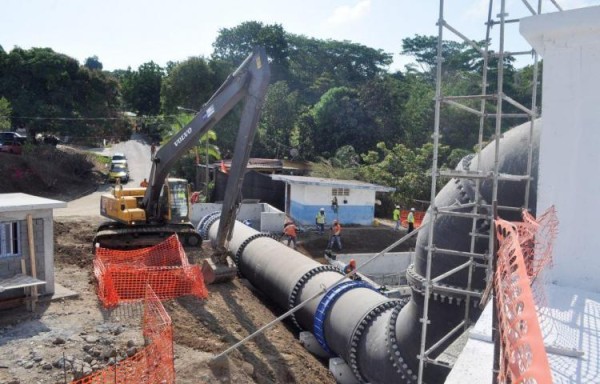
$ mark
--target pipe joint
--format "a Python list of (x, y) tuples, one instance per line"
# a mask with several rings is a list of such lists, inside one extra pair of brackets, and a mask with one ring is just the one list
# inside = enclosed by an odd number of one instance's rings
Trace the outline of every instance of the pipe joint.
[(220, 216), (221, 211), (215, 211), (203, 217), (198, 224), (196, 228), (197, 231), (203, 239), (204, 240), (208, 240), (208, 231), (210, 227)]
[(322, 348), (327, 352), (333, 355), (333, 353), (329, 347), (325, 339), (325, 321), (332, 306), (344, 293), (356, 288), (366, 288), (378, 292), (376, 289), (369, 284), (363, 281), (346, 281), (348, 282), (343, 282), (332, 288), (327, 292), (325, 294), (321, 300), (316, 310), (314, 320), (314, 334)]
[(414, 371), (410, 369), (401, 354), (400, 348), (396, 336), (396, 323), (400, 313), (408, 301), (401, 301), (393, 310), (390, 316), (387, 331), (386, 344), (387, 342), (387, 351), (391, 362), (397, 373), (401, 375), (401, 379), (405, 380), (405, 384), (412, 384), (417, 382), (417, 377)]
[(237, 266), (239, 271), (240, 269), (241, 257), (245, 249), (248, 245), (249, 243), (258, 238), (265, 237), (271, 238), (277, 240), (272, 234), (264, 232), (260, 232), (250, 236), (246, 240), (242, 242), (236, 253), (234, 257), (234, 260)]
[(358, 365), (358, 347), (362, 337), (375, 319), (388, 310), (400, 306), (404, 306), (407, 301), (403, 299), (395, 299), (382, 302), (376, 305), (363, 316), (360, 322), (358, 322), (353, 331), (349, 343), (349, 364), (355, 376), (360, 383), (368, 383), (368, 380), (365, 380), (360, 371)]
[[(320, 265), (306, 272), (296, 283), (290, 294), (288, 302), (289, 302), (289, 309), (295, 308), (298, 295), (302, 290), (307, 282), (313, 277), (322, 272), (330, 271), (331, 272), (337, 272), (341, 275), (344, 275), (339, 269), (331, 265)], [(293, 323), (298, 329), (303, 330), (303, 329), (298, 322), (295, 316), (295, 312), (290, 316)]]

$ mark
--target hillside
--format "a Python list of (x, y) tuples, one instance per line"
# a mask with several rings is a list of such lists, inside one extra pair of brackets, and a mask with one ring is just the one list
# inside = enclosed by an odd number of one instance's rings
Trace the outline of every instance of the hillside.
[(104, 175), (100, 172), (103, 167), (96, 158), (92, 155), (63, 146), (55, 147), (48, 145), (26, 145), (22, 155), (17, 155), (5, 153), (0, 153), (0, 193), (11, 193), (20, 192), (60, 200), (68, 201), (96, 189), (97, 185), (104, 181)]

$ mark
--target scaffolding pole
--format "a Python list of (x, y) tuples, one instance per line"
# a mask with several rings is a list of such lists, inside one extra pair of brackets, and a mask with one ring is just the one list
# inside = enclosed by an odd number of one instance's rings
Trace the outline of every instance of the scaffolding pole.
[[(419, 354), (418, 383), (423, 384), (425, 364), (434, 362), (430, 355), (445, 342), (449, 341), (459, 329), (466, 330), (471, 324), (470, 310), (471, 297), (481, 298), (482, 291), (473, 290), (472, 283), (475, 268), (484, 268), (486, 272), (486, 282), (488, 286), (493, 280), (494, 271), (493, 266), (495, 239), (494, 231), (480, 232), (477, 228), (478, 220), (493, 220), (498, 210), (515, 211), (528, 208), (531, 184), (531, 174), (533, 163), (533, 137), (534, 121), (538, 117), (537, 92), (539, 67), (537, 54), (534, 50), (509, 52), (505, 50), (505, 28), (507, 24), (519, 23), (520, 19), (516, 18), (509, 19), (506, 10), (506, 0), (500, 0), (500, 11), (496, 19), (492, 16), (494, 0), (489, 0), (486, 26), (485, 47), (479, 47), (476, 42), (454, 28), (444, 18), (444, 0), (439, 0), (438, 34), (436, 63), (435, 110), (433, 133), (433, 154), (431, 176), (431, 197), (429, 214), (432, 216), (428, 230), (429, 236), (426, 248), (427, 254), (424, 281), (424, 295), (423, 314), (421, 318), (421, 338)], [(474, 169), (459, 171), (438, 171), (438, 164), (440, 121), (442, 105), (458, 108), (479, 117), (479, 128)], [(481, 54), (483, 61), (481, 91), (481, 95), (442, 95), (442, 65), (444, 61), (442, 49), (443, 45), (444, 29), (447, 29)], [(527, 118), (530, 123), (528, 142), (527, 168), (524, 175), (500, 174), (500, 140), (502, 136), (503, 118)], [(465, 295), (465, 308), (464, 319), (449, 332), (437, 340), (428, 340), (429, 308), (432, 294), (441, 291)], [(504, 63), (506, 56), (532, 54), (534, 59), (530, 109), (504, 93)], [(435, 222), (440, 215), (459, 216), (472, 219), (470, 248), (469, 252), (456, 251), (436, 248), (434, 240)], [(437, 178), (445, 176), (473, 180), (475, 185), (474, 192), (474, 201), (466, 204), (436, 208)], [(498, 206), (498, 193), (499, 181), (526, 183), (523, 205), (519, 207)], [(486, 124), (489, 118), (494, 118), (493, 148), (494, 160), (492, 171), (481, 172), (480, 156), (483, 149)], [(432, 262), (437, 254), (449, 254), (457, 256), (465, 256), (465, 262), (454, 268), (437, 276), (432, 276)], [(439, 286), (440, 281), (466, 269), (468, 271), (466, 288)], [(488, 94), (488, 69), (490, 56), (497, 58), (497, 88), (493, 94)], [(491, 202), (484, 202), (481, 195), (481, 185), (484, 180), (492, 180)], [(494, 26), (499, 26), (498, 35), (498, 50), (490, 53), (491, 31)], [(486, 239), (488, 250), (483, 253), (476, 252), (477, 239)], [(480, 100), (479, 110), (460, 103), (469, 100)], [(504, 101), (520, 112), (503, 112)], [(488, 101), (496, 100), (495, 111), (488, 113)], [(531, 14), (536, 14), (536, 10), (526, 0), (522, 0)], [(541, 14), (541, 0), (538, 0), (537, 14)], [(468, 208), (469, 212), (456, 212), (462, 208)], [(558, 10), (562, 10), (555, 1), (551, 0)], [(477, 259), (483, 259), (483, 264), (476, 263)]]

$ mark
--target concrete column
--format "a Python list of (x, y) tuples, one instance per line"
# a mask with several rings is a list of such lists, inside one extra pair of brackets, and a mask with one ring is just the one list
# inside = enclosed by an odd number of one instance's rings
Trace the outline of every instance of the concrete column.
[(541, 215), (550, 205), (555, 205), (559, 221), (559, 232), (553, 254), (555, 267), (551, 272), (552, 281), (556, 284), (600, 292), (597, 277), (600, 273), (600, 236), (598, 232), (598, 221), (600, 217), (600, 179), (599, 175), (600, 159), (600, 45), (600, 6), (529, 17), (521, 21), (520, 32), (543, 58), (543, 99), (542, 106), (543, 124), (540, 148), (537, 212)]

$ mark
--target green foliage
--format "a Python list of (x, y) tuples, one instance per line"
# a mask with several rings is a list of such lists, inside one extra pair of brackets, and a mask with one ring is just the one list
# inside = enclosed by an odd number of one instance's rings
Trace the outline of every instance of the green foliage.
[(103, 66), (96, 55), (89, 57), (85, 60), (84, 66), (89, 69), (92, 70), (102, 70)]
[(329, 159), (319, 158), (317, 162), (311, 162), (311, 176), (317, 177), (328, 178), (343, 180), (352, 180), (357, 178), (358, 174), (357, 162), (358, 156), (351, 146), (344, 146), (337, 151), (334, 156)]
[(293, 128), (299, 114), (298, 91), (290, 91), (287, 82), (282, 81), (272, 84), (269, 88), (264, 103), (259, 127), (253, 148), (256, 157), (269, 157), (280, 158), (288, 156), (294, 144), (292, 141)]
[[(33, 136), (39, 132), (50, 132), (69, 137), (79, 141), (83, 140), (94, 141), (113, 134), (118, 135), (128, 127), (125, 122), (118, 120), (120, 107), (119, 100), (118, 83), (113, 77), (100, 71), (92, 71), (78, 64), (76, 60), (47, 48), (33, 48), (29, 50), (15, 48), (8, 54), (0, 53), (0, 95), (8, 100), (12, 109), (12, 124), (14, 128), (22, 127), (27, 128), (29, 135)], [(76, 120), (80, 118), (109, 118), (112, 120)]]
[(128, 110), (132, 111), (140, 115), (157, 115), (160, 111), (160, 100), (161, 84), (163, 76), (163, 71), (161, 67), (152, 61), (140, 66), (137, 71), (128, 70), (122, 74), (121, 81), (121, 87), (123, 96), (123, 100)]
[(249, 21), (232, 28), (224, 28), (219, 30), (219, 34), (216, 40), (213, 44), (214, 50), (213, 56), (217, 59), (223, 60), (237, 66), (250, 54), (255, 46), (261, 46), (265, 47), (267, 54), (271, 59), (271, 75), (273, 81), (283, 80), (287, 77), (288, 55), (288, 42), (284, 31), (281, 25), (276, 24), (272, 25), (265, 25), (261, 22), (253, 21)]
[[(197, 164), (206, 164), (221, 159), (221, 154), (219, 148), (212, 143), (217, 139), (216, 131), (210, 130), (199, 139), (198, 143), (177, 161), (172, 168), (172, 174), (189, 180), (195, 180), (197, 169)], [(184, 126), (188, 124), (194, 117), (194, 115), (183, 113), (177, 116), (171, 126), (170, 132), (166, 136), (165, 141), (174, 135), (178, 134)]]
[[(406, 206), (413, 205), (415, 200), (429, 200), (430, 194), (431, 177), (427, 172), (431, 167), (433, 155), (433, 143), (427, 143), (417, 148), (410, 148), (402, 144), (396, 144), (390, 148), (385, 143), (381, 142), (376, 145), (377, 150), (372, 150), (360, 156), (365, 164), (360, 167), (360, 178), (365, 181), (395, 187), (396, 191), (387, 198)], [(448, 146), (440, 145), (438, 149), (439, 164), (444, 164), (447, 156), (450, 151)]]
[(10, 103), (6, 98), (2, 97), (0, 99), (0, 131), (6, 131), (10, 129), (11, 125), (10, 118), (12, 111), (10, 104)]
[(210, 98), (215, 90), (214, 81), (212, 79), (215, 75), (207, 60), (202, 57), (191, 57), (181, 63), (173, 64), (167, 73), (167, 76), (163, 79), (160, 92), (163, 112), (169, 114), (177, 113), (177, 107), (183, 107), (195, 110), (199, 110), (204, 102)]

